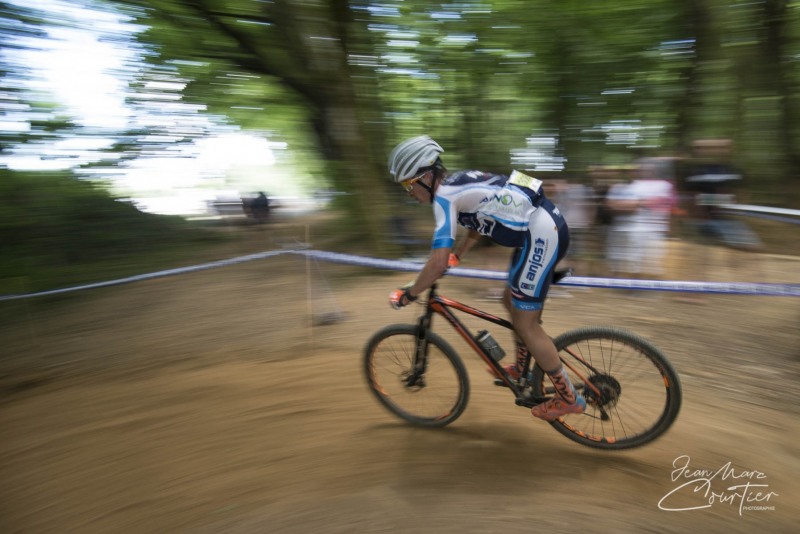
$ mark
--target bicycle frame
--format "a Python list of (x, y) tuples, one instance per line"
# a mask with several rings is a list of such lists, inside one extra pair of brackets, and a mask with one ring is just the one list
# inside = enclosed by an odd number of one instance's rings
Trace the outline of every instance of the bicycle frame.
[[(454, 300), (442, 296), (437, 293), (437, 283), (429, 289), (425, 313), (419, 318), (417, 337), (417, 363), (415, 367), (419, 371), (424, 371), (427, 360), (427, 333), (431, 328), (432, 318), (435, 313), (444, 317), (469, 346), (475, 351), (513, 393), (518, 405), (530, 407), (543, 401), (548, 397), (529, 398), (525, 394), (527, 388), (532, 356), (528, 353), (519, 381), (512, 379), (501, 365), (484, 350), (475, 340), (475, 336), (451, 310), (456, 310), (513, 331), (514, 327), (510, 321)], [(600, 391), (573, 365), (561, 358), (561, 361), (581, 379), (583, 383), (600, 395)], [(568, 352), (590, 370), (595, 371), (591, 365), (578, 355)], [(421, 362), (422, 368), (418, 368)]]
[(426, 360), (427, 351), (426, 336), (431, 327), (432, 318), (435, 313), (444, 317), (453, 328), (464, 340), (502, 380), (505, 386), (509, 387), (514, 394), (518, 401), (524, 400), (523, 392), (525, 384), (525, 378), (530, 365), (530, 356), (526, 364), (523, 376), (519, 384), (509, 376), (500, 364), (496, 361), (475, 341), (475, 337), (459, 318), (455, 316), (451, 309), (456, 310), (492, 323), (513, 331), (513, 324), (509, 321), (473, 307), (442, 296), (437, 293), (437, 283), (429, 289), (425, 313), (420, 318), (418, 324), (418, 336), (417, 357), (422, 356), (422, 362)]

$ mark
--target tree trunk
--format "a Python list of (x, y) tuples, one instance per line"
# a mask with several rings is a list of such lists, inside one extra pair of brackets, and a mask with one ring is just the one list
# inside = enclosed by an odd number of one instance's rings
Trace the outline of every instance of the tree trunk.
[[(787, 16), (789, 16), (787, 0), (766, 0), (763, 4), (763, 21), (764, 35), (761, 40), (763, 64), (765, 68), (764, 83), (774, 91), (778, 99), (778, 146), (779, 159), (776, 163), (780, 173), (775, 177), (778, 183), (793, 184), (793, 190), (782, 192), (794, 197), (795, 202), (800, 200), (800, 188), (796, 185), (800, 176), (800, 156), (797, 149), (796, 131), (798, 114), (793, 102), (793, 85), (791, 79), (790, 64), (785, 58), (790, 57)], [(787, 175), (796, 178), (793, 180), (785, 180)]]
[(684, 97), (678, 104), (676, 120), (677, 136), (677, 145), (687, 151), (701, 126), (696, 117), (703, 104), (703, 81), (701, 73), (702, 64), (712, 59), (715, 53), (710, 9), (705, 0), (686, 0), (683, 5), (688, 33), (695, 38), (694, 54), (689, 66), (685, 72)]
[(260, 5), (261, 12), (249, 18), (260, 23), (264, 29), (256, 32), (248, 25), (240, 24), (241, 15), (234, 4), (226, 11), (207, 0), (184, 5), (193, 10), (235, 45), (236, 53), (226, 57), (236, 65), (248, 71), (276, 78), (301, 97), (311, 113), (313, 131), (317, 139), (319, 150), (325, 159), (330, 179), (338, 189), (348, 193), (344, 204), (350, 211), (352, 227), (357, 233), (356, 238), (378, 250), (382, 250), (383, 206), (385, 196), (381, 194), (386, 173), (385, 168), (376, 162), (377, 149), (372, 141), (383, 137), (365, 131), (361, 114), (375, 114), (377, 91), (369, 99), (359, 98), (348, 60), (354, 46), (362, 39), (368, 39), (367, 30), (355, 31), (350, 6), (346, 0), (298, 3), (290, 0), (278, 0)]

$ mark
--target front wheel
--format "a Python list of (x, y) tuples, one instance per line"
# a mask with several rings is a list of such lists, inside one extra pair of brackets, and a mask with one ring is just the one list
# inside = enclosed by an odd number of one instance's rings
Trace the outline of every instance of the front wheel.
[(442, 427), (456, 420), (466, 408), (469, 395), (469, 381), (463, 362), (454, 350), (444, 339), (432, 332), (427, 333), (427, 356), (422, 362), (416, 357), (418, 342), (417, 325), (390, 325), (377, 332), (367, 343), (364, 355), (365, 372), (369, 388), (384, 407), (397, 416), (415, 425), (430, 427)]
[[(566, 415), (550, 423), (558, 432), (577, 442), (591, 447), (614, 450), (637, 447), (650, 442), (663, 434), (676, 419), (681, 405), (681, 389), (678, 375), (661, 351), (643, 338), (623, 330), (607, 327), (588, 327), (565, 333), (553, 340), (574, 387), (586, 398), (587, 406), (585, 413)], [(552, 384), (540, 368), (536, 365), (533, 370), (532, 385), (535, 396), (551, 396), (555, 393)]]

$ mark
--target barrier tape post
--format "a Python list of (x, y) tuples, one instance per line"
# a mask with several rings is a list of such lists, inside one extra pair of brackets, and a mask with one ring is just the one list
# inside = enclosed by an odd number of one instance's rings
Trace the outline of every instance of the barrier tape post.
[[(314, 346), (313, 337), (313, 312), (312, 295), (310, 257), (306, 255), (305, 267), (306, 265), (306, 284), (307, 306), (307, 326), (309, 338), (312, 347)], [(309, 225), (305, 224), (304, 241), (307, 246), (311, 246)]]

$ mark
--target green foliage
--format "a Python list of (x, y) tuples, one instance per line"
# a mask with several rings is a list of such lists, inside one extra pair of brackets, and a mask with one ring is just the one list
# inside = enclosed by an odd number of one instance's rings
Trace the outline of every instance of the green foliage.
[[(309, 2), (236, 0), (185, 2), (177, 0), (150, 0), (143, 22), (152, 28), (143, 35), (163, 54), (156, 61), (177, 66), (190, 82), (184, 95), (248, 128), (272, 132), (296, 151), (308, 174), (322, 174), (335, 188), (355, 194), (382, 179), (385, 156), (399, 139), (425, 132), (434, 136), (447, 149), (447, 167), (508, 171), (513, 166), (533, 170), (561, 168), (570, 179), (594, 164), (628, 164), (642, 155), (683, 155), (697, 137), (726, 137), (735, 140), (737, 163), (742, 165), (749, 188), (784, 192), (789, 177), (800, 172), (798, 71), (791, 66), (800, 44), (797, 3), (784, 0), (733, 4), (719, 0), (639, 0), (620, 3), (612, 0), (471, 0), (445, 3), (413, 0), (391, 3), (367, 0)], [(372, 221), (358, 202), (348, 203), (360, 228)], [(531, 139), (555, 143), (545, 154)], [(789, 183), (790, 196), (796, 199), (798, 187)], [(545, 157), (556, 166), (538, 165)]]
[(166, 261), (165, 252), (176, 255), (181, 248), (196, 246), (209, 238), (207, 234), (194, 230), (183, 219), (142, 213), (129, 203), (110, 197), (108, 193), (90, 182), (77, 180), (68, 173), (22, 173), (0, 169), (0, 243), (0, 285), (6, 288), (3, 293), (42, 290), (155, 270), (153, 256), (160, 256), (160, 262)]
[[(447, 167), (508, 171), (512, 166), (538, 172), (547, 157), (571, 179), (593, 164), (628, 164), (643, 154), (682, 156), (695, 138), (728, 137), (734, 140), (736, 163), (742, 166), (748, 190), (775, 203), (796, 207), (800, 194), (800, 71), (795, 67), (800, 47), (800, 9), (796, 0), (733, 3), (720, 0), (558, 0), (468, 0), (460, 2), (349, 0), (301, 2), (290, 0), (108, 0), (109, 5), (126, 11), (147, 30), (135, 34), (143, 49), (127, 103), (160, 119), (119, 135), (113, 149), (122, 159), (179, 154), (178, 146), (210, 134), (211, 130), (193, 117), (207, 111), (289, 148), (280, 155), (273, 174), (293, 183), (322, 184), (350, 194), (336, 203), (349, 212), (352, 229), (377, 247), (381, 241), (386, 198), (386, 155), (397, 141), (412, 134), (430, 133), (445, 146)], [(43, 102), (28, 102), (39, 114), (30, 132), (6, 134), (9, 142), (27, 138), (29, 143), (85, 135)], [(68, 265), (95, 250), (71, 253), (68, 248), (88, 239), (101, 249), (111, 245), (101, 231), (84, 224), (84, 229), (68, 236), (43, 232), (36, 240), (49, 245), (48, 261)], [(14, 33), (23, 14), (15, 6), (7, 28)], [(179, 101), (191, 108), (182, 112), (167, 103)], [(0, 58), (0, 74), (19, 65), (3, 65)], [(70, 214), (71, 222), (87, 214)]]

